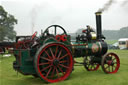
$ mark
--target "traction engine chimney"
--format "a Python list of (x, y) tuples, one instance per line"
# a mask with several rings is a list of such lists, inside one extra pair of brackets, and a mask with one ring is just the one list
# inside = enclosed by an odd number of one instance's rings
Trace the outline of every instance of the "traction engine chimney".
[(102, 39), (102, 25), (101, 16), (102, 12), (97, 12), (95, 13), (96, 17), (96, 24), (97, 34), (97, 38), (98, 40)]

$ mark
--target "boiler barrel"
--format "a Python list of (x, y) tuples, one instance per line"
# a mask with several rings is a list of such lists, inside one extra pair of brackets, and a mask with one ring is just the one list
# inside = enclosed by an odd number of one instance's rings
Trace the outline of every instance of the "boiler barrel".
[(80, 46), (73, 46), (72, 49), (74, 57), (78, 57), (91, 56), (99, 56), (100, 57), (106, 53), (108, 49), (107, 44), (106, 42), (98, 41), (100, 42), (95, 42), (91, 43), (93, 42), (86, 44), (88, 45)]

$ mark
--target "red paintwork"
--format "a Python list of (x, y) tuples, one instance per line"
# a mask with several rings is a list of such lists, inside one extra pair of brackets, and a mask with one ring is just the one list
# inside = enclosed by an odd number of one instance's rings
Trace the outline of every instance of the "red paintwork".
[[(69, 49), (63, 45), (62, 44), (54, 43), (52, 44), (50, 44), (43, 48), (39, 55), (38, 54), (37, 65), (38, 70), (37, 68), (39, 75), (40, 73), (41, 78), (48, 82), (52, 83), (60, 81), (67, 79), (67, 78), (70, 74), (72, 72), (73, 64), (73, 58), (71, 53)], [(58, 57), (56, 55), (55, 57), (56, 53), (55, 51), (55, 55), (53, 52), (53, 50), (50, 50), (50, 51), (52, 55), (53, 56), (49, 56), (49, 55), (46, 50), (48, 47), (49, 49), (53, 46), (56, 46), (56, 52), (57, 51), (59, 52)], [(47, 62), (48, 66), (43, 68), (42, 70), (39, 65), (43, 63), (38, 62), (41, 60), (39, 59), (43, 59), (49, 61)], [(62, 50), (58, 50), (58, 49), (57, 45), (58, 46), (62, 48), (67, 52), (66, 54), (62, 56), (61, 53)], [(53, 65), (53, 62), (56, 58), (59, 62), (60, 63), (56, 66)], [(42, 57), (41, 56), (42, 52), (43, 53), (45, 52), (47, 54), (48, 58)], [(48, 69), (48, 72), (46, 72), (46, 75), (45, 75), (41, 72), (45, 70)], [(69, 60), (64, 60), (63, 62), (62, 58), (63, 60), (66, 56), (68, 59)], [(65, 62), (69, 63), (67, 66), (63, 64)], [(56, 75), (54, 74), (57, 74), (57, 78), (52, 78)], [(65, 73), (63, 69), (62, 68), (62, 67), (66, 69), (66, 71)], [(50, 78), (48, 77), (46, 77), (50, 74), (48, 73), (51, 73)], [(58, 74), (61, 73), (64, 75), (62, 75)], [(51, 69), (52, 67), (52, 71)], [(60, 69), (60, 72), (59, 71)]]
[(81, 31), (84, 33), (86, 33), (86, 30)]
[(57, 41), (59, 41), (60, 43), (61, 39), (61, 35), (56, 35), (56, 37), (55, 37)]
[(34, 39), (37, 34), (37, 32), (36, 32), (32, 35), (32, 39)]
[(63, 42), (66, 41), (67, 41), (67, 36), (65, 35), (63, 35), (62, 34), (61, 39)]
[[(107, 61), (108, 67), (104, 68), (105, 72), (111, 74), (116, 73), (118, 70), (120, 66), (120, 61), (118, 56), (114, 53), (110, 53), (106, 55), (106, 57), (110, 57), (108, 56), (110, 55), (114, 57), (114, 59)], [(115, 64), (114, 65), (117, 65), (115, 66), (112, 66), (113, 70), (111, 71), (106, 69), (110, 69), (112, 63), (113, 63)], [(113, 60), (116, 60), (116, 63), (113, 62), (115, 61)], [(106, 59), (106, 58), (105, 57), (105, 59)], [(114, 70), (114, 68), (115, 68), (115, 69)]]
[(0, 48), (0, 53), (3, 52), (2, 48)]
[(94, 64), (97, 65), (96, 68), (88, 68), (88, 71), (94, 71), (98, 70), (98, 69), (100, 65), (98, 64)]
[(20, 49), (18, 48), (22, 49), (26, 49), (29, 48), (28, 44), (29, 44), (34, 41), (32, 40), (36, 37), (37, 33), (38, 32), (35, 32), (30, 39), (19, 41), (15, 44), (16, 49)]
[(60, 41), (65, 42), (63, 41), (67, 41), (67, 35), (56, 35), (56, 40), (60, 42)]

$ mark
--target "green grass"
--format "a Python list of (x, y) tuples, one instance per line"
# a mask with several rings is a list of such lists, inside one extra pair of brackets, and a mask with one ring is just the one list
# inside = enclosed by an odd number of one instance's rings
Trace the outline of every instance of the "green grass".
[[(113, 52), (117, 53), (120, 58), (121, 65), (119, 71), (115, 74), (106, 74), (102, 71), (101, 66), (97, 71), (91, 72), (86, 71), (86, 69), (82, 66), (75, 66), (75, 69), (67, 80), (61, 82), (50, 84), (53, 85), (128, 85), (128, 50), (109, 50), (109, 52)], [(14, 69), (13, 71), (12, 65), (12, 62), (15, 60), (13, 56), (12, 56), (8, 58), (2, 58), (0, 55), (0, 85), (42, 85), (46, 84), (44, 85), (48, 84), (46, 83), (39, 78), (35, 78), (32, 76), (25, 76), (19, 73), (18, 72), (18, 76), (17, 73)], [(79, 60), (83, 59), (81, 58), (79, 59), (77, 60)]]

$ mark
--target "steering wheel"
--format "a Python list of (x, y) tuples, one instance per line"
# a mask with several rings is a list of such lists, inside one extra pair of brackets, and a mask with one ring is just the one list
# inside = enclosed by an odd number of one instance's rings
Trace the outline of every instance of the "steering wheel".
[(53, 26), (54, 30), (54, 36), (58, 35), (57, 34), (57, 30), (58, 28), (62, 30), (64, 35), (68, 35), (67, 34), (63, 27), (62, 27), (58, 25), (52, 25), (47, 28), (46, 29), (44, 32), (44, 35), (46, 33), (47, 34), (51, 34), (49, 32), (49, 28), (50, 30)]
[(37, 30), (32, 36), (32, 41), (34, 39), (37, 34)]

